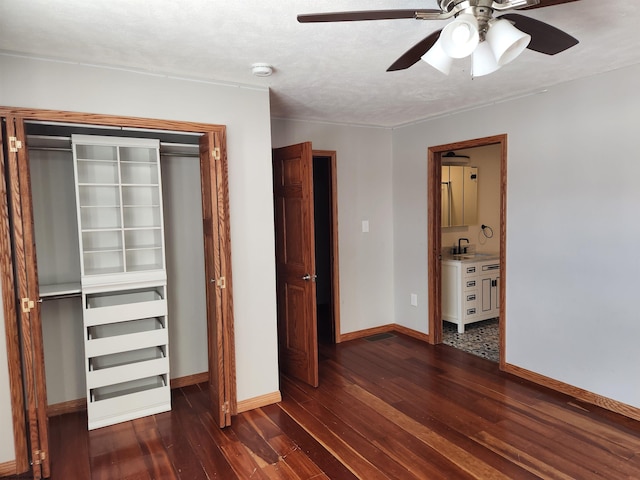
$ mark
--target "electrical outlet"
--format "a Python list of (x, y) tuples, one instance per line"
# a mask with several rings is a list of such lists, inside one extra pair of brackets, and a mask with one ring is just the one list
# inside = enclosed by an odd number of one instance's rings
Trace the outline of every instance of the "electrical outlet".
[(411, 295), (410, 293), (410, 302), (411, 306), (417, 306), (418, 304), (418, 298), (417, 294), (412, 293)]

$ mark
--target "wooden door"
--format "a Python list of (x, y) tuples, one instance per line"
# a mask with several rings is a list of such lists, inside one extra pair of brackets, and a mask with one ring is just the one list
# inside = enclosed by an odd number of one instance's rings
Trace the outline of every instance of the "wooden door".
[[(16, 307), (20, 332), (26, 413), (33, 478), (49, 477), (50, 471), (48, 448), (48, 420), (46, 410), (46, 386), (44, 366), (44, 352), (40, 312), (39, 293), (31, 196), (30, 175), (23, 120), (18, 117), (6, 117), (7, 153), (7, 183), (9, 210), (12, 220), (12, 245), (14, 261)], [(6, 296), (12, 293), (4, 292)]]
[(212, 413), (220, 427), (231, 425), (231, 415), (236, 413), (235, 376), (235, 357), (232, 353), (233, 337), (232, 307), (231, 300), (230, 236), (228, 217), (228, 191), (226, 171), (226, 160), (223, 156), (226, 150), (223, 145), (224, 137), (218, 133), (201, 136), (200, 143), (201, 181), (202, 193), (206, 288), (209, 364), (209, 387), (212, 405)]
[(282, 371), (313, 386), (318, 386), (318, 358), (316, 304), (314, 227), (312, 146), (309, 142), (273, 150), (274, 205), (275, 213), (276, 258), (278, 319), (278, 332), (280, 363)]

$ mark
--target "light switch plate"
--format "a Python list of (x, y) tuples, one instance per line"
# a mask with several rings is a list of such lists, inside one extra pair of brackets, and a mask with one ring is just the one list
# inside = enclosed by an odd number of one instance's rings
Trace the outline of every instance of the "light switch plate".
[(410, 302), (411, 306), (417, 306), (418, 304), (418, 298), (417, 294), (412, 293), (411, 295), (410, 293)]
[(364, 233), (368, 233), (369, 231), (369, 221), (367, 220), (363, 220), (362, 223), (362, 232)]

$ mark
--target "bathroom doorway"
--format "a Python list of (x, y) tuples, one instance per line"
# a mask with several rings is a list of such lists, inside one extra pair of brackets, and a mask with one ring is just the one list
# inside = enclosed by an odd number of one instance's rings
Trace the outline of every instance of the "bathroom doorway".
[[(429, 183), (428, 187), (429, 205), (429, 341), (434, 344), (445, 343), (500, 363), (504, 363), (504, 298), (505, 284), (504, 280), (506, 181), (506, 134), (429, 148), (428, 159)], [(482, 291), (482, 282), (478, 283), (480, 289), (467, 295), (459, 280), (460, 285), (457, 295), (461, 322), (470, 322), (460, 328), (454, 323), (443, 321), (443, 293), (447, 294), (451, 282), (448, 269), (443, 274), (443, 268), (452, 264), (451, 260), (464, 260), (456, 264), (473, 263), (485, 258), (494, 258), (494, 277), (486, 284), (494, 287), (493, 299), (497, 320), (490, 320), (480, 315), (463, 317), (465, 312), (483, 311), (480, 304), (469, 304), (465, 311), (464, 300), (482, 302), (490, 294)], [(474, 172), (477, 190), (477, 217), (464, 225), (452, 223), (443, 213), (452, 197), (447, 190), (449, 179), (443, 165), (464, 165), (478, 167)], [(451, 256), (459, 244), (467, 249), (467, 256)], [(448, 314), (450, 298), (446, 297), (444, 307)], [(444, 274), (449, 287), (444, 287), (442, 283)], [(486, 257), (481, 254), (496, 254), (492, 257)]]

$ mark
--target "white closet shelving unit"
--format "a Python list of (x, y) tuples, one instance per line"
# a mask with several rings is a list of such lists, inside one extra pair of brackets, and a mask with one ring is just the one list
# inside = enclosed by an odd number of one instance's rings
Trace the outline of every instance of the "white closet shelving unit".
[(74, 164), (80, 255), (88, 425), (92, 429), (148, 415), (170, 410), (169, 362), (164, 235), (159, 149), (159, 141), (155, 139), (125, 138), (75, 134), (71, 136)]

